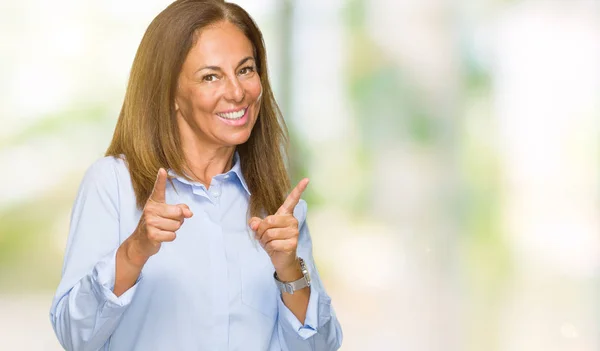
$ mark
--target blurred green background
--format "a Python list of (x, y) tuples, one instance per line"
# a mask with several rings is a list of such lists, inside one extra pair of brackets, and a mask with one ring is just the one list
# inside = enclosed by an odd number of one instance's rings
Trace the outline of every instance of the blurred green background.
[[(245, 0), (236, 2), (248, 10), (262, 29), (267, 46), (272, 82), (292, 135), (291, 171), (294, 182), (307, 175), (312, 180), (306, 194), (316, 259), (344, 330), (343, 350), (558, 350), (588, 351), (600, 349), (600, 259), (600, 142), (600, 5), (599, 1), (415, 0)], [(72, 202), (84, 172), (106, 150), (118, 115), (134, 54), (148, 24), (170, 0), (84, 1), (1, 0), (0, 5), (0, 255), (0, 350), (60, 350), (47, 317), (52, 297), (59, 280)]]

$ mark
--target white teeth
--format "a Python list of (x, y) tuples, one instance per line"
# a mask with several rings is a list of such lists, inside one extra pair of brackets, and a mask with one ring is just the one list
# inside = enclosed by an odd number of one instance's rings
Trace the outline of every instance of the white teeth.
[(226, 119), (239, 119), (245, 114), (246, 110), (245, 108), (240, 110), (239, 111), (226, 113), (218, 113), (219, 116)]

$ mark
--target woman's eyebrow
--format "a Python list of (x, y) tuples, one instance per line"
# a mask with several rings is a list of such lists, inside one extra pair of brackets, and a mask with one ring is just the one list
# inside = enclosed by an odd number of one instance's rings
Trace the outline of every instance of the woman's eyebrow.
[[(209, 70), (222, 71), (222, 68), (218, 66), (207, 66), (199, 68), (196, 72), (197, 72), (208, 69)], [(250, 56), (244, 58), (238, 63), (237, 67), (238, 67), (250, 60), (255, 60), (254, 57)]]
[(250, 56), (249, 56), (247, 57), (246, 57), (239, 62), (237, 67), (241, 66), (242, 65), (248, 61), (250, 60), (254, 60), (254, 57)]

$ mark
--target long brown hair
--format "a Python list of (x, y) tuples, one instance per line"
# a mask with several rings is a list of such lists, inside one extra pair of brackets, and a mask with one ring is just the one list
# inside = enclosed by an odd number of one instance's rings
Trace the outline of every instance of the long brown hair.
[(259, 115), (248, 141), (236, 148), (240, 156), (241, 168), (251, 194), (248, 214), (255, 216), (275, 213), (284, 200), (290, 186), (289, 177), (285, 168), (284, 159), (287, 155), (288, 141), (287, 129), (273, 95), (267, 72), (266, 52), (262, 35), (256, 24), (245, 10), (237, 5), (217, 0), (178, 0), (171, 4), (152, 21), (143, 37), (133, 63), (124, 101), (111, 143), (106, 152), (107, 156), (124, 157), (127, 163), (136, 197), (136, 203), (139, 209), (143, 208), (152, 191), (159, 167), (170, 169), (185, 177), (186, 162), (181, 145), (174, 104), (178, 76), (187, 55), (197, 39), (199, 31), (206, 26), (225, 20), (237, 26), (253, 44), (255, 57), (263, 91)]

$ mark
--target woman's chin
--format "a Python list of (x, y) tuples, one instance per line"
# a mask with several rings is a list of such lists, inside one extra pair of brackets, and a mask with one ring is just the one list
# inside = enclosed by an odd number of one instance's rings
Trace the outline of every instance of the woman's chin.
[(243, 144), (249, 140), (250, 134), (249, 132), (245, 133), (237, 133), (234, 135), (230, 135), (222, 139), (225, 143), (227, 145), (231, 146), (235, 146)]

